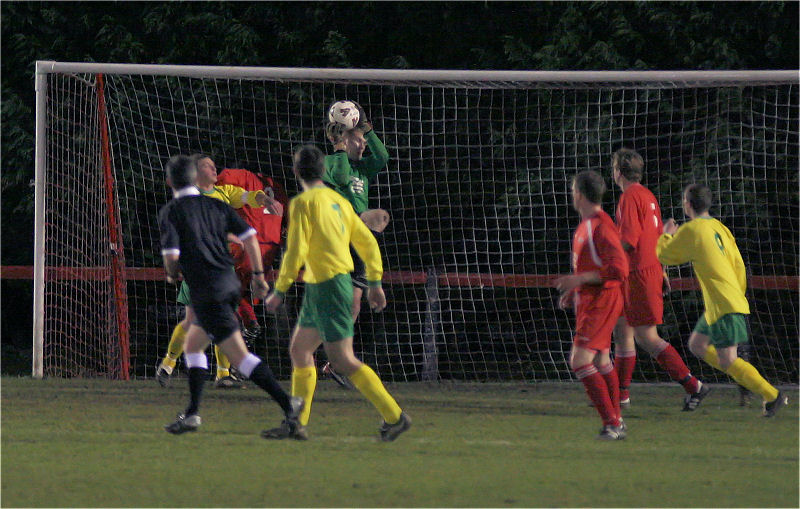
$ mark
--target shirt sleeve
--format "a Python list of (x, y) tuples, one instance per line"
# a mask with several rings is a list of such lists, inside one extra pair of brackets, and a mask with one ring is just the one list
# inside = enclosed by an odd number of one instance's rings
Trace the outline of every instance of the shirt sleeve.
[(170, 217), (167, 209), (163, 208), (159, 214), (159, 223), (161, 250), (161, 255), (174, 254), (180, 255), (179, 240), (177, 229)]
[(379, 286), (382, 279), (383, 270), (380, 250), (377, 241), (372, 233), (364, 223), (362, 219), (350, 208), (349, 213), (350, 217), (351, 237), (351, 243), (359, 256), (364, 262), (366, 269), (366, 278), (370, 286)]
[(256, 208), (261, 207), (256, 200), (259, 193), (264, 194), (261, 190), (248, 192), (244, 188), (229, 184), (216, 186), (225, 197), (228, 204), (230, 204), (233, 208), (238, 209), (248, 205), (252, 208)]
[(639, 215), (639, 211), (633, 199), (623, 196), (619, 202), (618, 225), (621, 241), (635, 248), (638, 244), (642, 229)]
[(600, 277), (603, 281), (624, 281), (629, 272), (628, 258), (624, 251), (620, 240), (616, 232), (609, 226), (605, 224), (601, 224), (596, 231), (595, 243), (602, 265), (598, 270)]
[(684, 223), (678, 230), (674, 236), (666, 233), (661, 235), (657, 241), (656, 252), (659, 262), (666, 265), (680, 265), (691, 261), (691, 253), (694, 246), (694, 241), (692, 233)]
[(350, 183), (350, 177), (353, 171), (348, 158), (346, 152), (342, 151), (338, 151), (333, 154), (326, 156), (325, 160), (326, 164), (326, 171), (323, 177), (324, 181), (332, 185), (338, 190), (346, 189)]
[(371, 179), (384, 168), (385, 168), (390, 158), (389, 154), (385, 146), (375, 133), (373, 129), (363, 135), (364, 136), (371, 154), (362, 160), (363, 164), (363, 172), (365, 177)]
[(307, 215), (301, 209), (294, 200), (289, 203), (289, 214), (290, 218), (286, 252), (284, 253), (278, 277), (275, 284), (276, 291), (282, 294), (286, 293), (296, 279), (300, 269), (303, 267), (309, 249), (308, 236), (310, 232)]

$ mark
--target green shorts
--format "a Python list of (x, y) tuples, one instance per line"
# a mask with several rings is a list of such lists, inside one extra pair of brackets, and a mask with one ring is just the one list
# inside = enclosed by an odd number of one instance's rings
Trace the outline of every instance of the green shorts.
[(334, 342), (353, 336), (354, 332), (352, 315), (353, 285), (350, 273), (338, 275), (325, 282), (313, 284), (305, 283), (305, 291), (298, 319), (298, 326), (317, 329), (323, 341)]
[(700, 317), (693, 331), (708, 336), (711, 344), (718, 348), (721, 347), (729, 347), (748, 342), (748, 335), (745, 315), (738, 313), (730, 313), (722, 316), (711, 326), (708, 325), (704, 315)]
[(184, 279), (181, 283), (179, 291), (177, 298), (177, 302), (186, 306), (191, 306), (190, 290), (187, 284)]

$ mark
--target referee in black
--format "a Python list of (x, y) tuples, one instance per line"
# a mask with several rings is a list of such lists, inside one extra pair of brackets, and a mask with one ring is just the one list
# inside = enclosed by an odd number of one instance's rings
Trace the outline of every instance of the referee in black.
[(289, 396), (278, 383), (269, 367), (258, 357), (248, 351), (243, 340), (235, 314), (240, 296), (240, 284), (233, 268), (233, 261), (227, 247), (227, 236), (230, 232), (242, 241), (253, 268), (253, 295), (263, 299), (268, 293), (262, 262), (254, 230), (241, 219), (230, 206), (218, 200), (201, 195), (195, 186), (197, 171), (195, 163), (187, 156), (179, 155), (171, 158), (166, 165), (167, 182), (173, 191), (174, 198), (159, 211), (162, 254), (168, 280), (175, 282), (182, 274), (189, 287), (196, 319), (187, 332), (184, 349), (185, 362), (188, 369), (190, 400), (186, 409), (174, 422), (164, 427), (169, 433), (178, 434), (197, 430), (201, 423), (198, 409), (208, 370), (208, 361), (204, 352), (210, 342), (217, 345), (239, 371), (272, 396), (282, 409), (289, 426), (296, 425), (303, 406), (302, 398)]

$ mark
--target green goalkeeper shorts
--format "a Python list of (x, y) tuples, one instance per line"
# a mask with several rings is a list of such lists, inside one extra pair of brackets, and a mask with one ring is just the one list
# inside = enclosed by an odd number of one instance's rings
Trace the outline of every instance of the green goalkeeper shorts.
[(298, 320), (298, 326), (317, 329), (323, 341), (334, 342), (353, 336), (354, 331), (352, 315), (353, 289), (352, 280), (349, 273), (338, 275), (327, 281), (315, 284), (307, 283)]
[(745, 315), (738, 313), (730, 313), (722, 316), (711, 326), (708, 325), (704, 315), (700, 317), (694, 329), (694, 332), (709, 336), (711, 344), (718, 348), (730, 347), (739, 344), (748, 342), (748, 333), (745, 319)]

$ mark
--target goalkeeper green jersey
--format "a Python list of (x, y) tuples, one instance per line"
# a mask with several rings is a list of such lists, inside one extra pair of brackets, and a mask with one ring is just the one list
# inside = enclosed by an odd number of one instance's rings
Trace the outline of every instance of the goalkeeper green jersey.
[(338, 275), (353, 272), (353, 262), (349, 248), (351, 243), (365, 263), (367, 279), (371, 285), (380, 285), (383, 271), (381, 256), (377, 241), (346, 199), (331, 189), (321, 184), (294, 197), (289, 203), (289, 228), (286, 248), (275, 287), (277, 292), (286, 293), (304, 265), (303, 282), (315, 284), (327, 281)]
[(379, 171), (385, 167), (389, 159), (389, 154), (384, 145), (372, 129), (364, 135), (370, 154), (359, 161), (351, 161), (342, 149), (325, 157), (324, 162), (326, 172), (322, 179), (349, 201), (356, 213), (360, 214), (368, 209), (368, 196), (369, 182)]
[(674, 235), (662, 234), (659, 238), (655, 249), (660, 262), (667, 265), (678, 265), (691, 262), (702, 291), (705, 307), (705, 318), (708, 325), (712, 325), (724, 315), (731, 313), (750, 314), (749, 304), (745, 296), (746, 284), (746, 270), (735, 240), (728, 228), (715, 218), (707, 217), (697, 217), (681, 226)]

